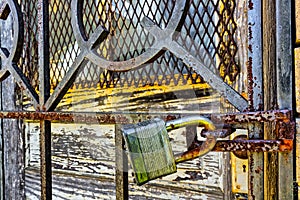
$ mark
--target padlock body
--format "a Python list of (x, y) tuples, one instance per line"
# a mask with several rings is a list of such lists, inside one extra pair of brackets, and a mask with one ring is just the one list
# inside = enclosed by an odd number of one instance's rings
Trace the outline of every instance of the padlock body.
[(151, 180), (173, 173), (177, 170), (174, 157), (165, 124), (163, 120), (157, 118), (145, 121), (136, 124), (128, 125), (123, 126), (122, 131), (126, 144), (130, 159), (131, 166), (132, 166), (137, 184), (141, 185)]

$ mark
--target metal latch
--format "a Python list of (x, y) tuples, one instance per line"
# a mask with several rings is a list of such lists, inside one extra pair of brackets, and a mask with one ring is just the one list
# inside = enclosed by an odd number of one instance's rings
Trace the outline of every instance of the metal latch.
[(211, 121), (207, 118), (199, 116), (191, 116), (169, 121), (166, 124), (162, 119), (156, 118), (138, 123), (123, 126), (122, 131), (129, 154), (129, 159), (133, 169), (135, 178), (137, 184), (141, 185), (151, 180), (170, 174), (177, 172), (176, 164), (182, 162), (196, 158), (204, 155), (213, 149), (216, 143), (216, 137), (212, 135), (208, 135), (205, 142), (201, 145), (191, 150), (175, 156), (173, 154), (168, 135), (168, 131), (171, 130), (189, 125), (196, 125), (203, 126), (205, 130), (214, 130), (215, 127)]
[[(278, 151), (287, 152), (292, 150), (295, 130), (295, 124), (290, 110), (273, 110), (271, 111), (262, 111), (242, 113), (224, 114), (213, 114), (205, 116), (191, 116), (169, 121), (165, 123), (162, 119), (157, 118), (134, 124), (124, 125), (122, 129), (123, 134), (129, 154), (131, 164), (133, 168), (136, 181), (139, 186), (151, 180), (176, 172), (176, 164), (202, 156), (211, 151), (224, 152), (232, 152), (236, 153), (240, 152), (244, 153), (249, 152), (274, 152)], [(186, 126), (189, 125), (196, 125), (203, 126), (204, 130), (200, 133), (207, 139), (203, 142), (195, 141), (195, 148), (178, 155), (173, 155), (172, 149), (169, 140), (167, 131), (177, 128)], [(242, 140), (241, 139), (227, 140), (222, 139), (232, 134), (237, 129), (247, 129), (249, 123), (263, 123), (270, 122), (274, 123), (275, 127), (274, 131), (277, 136), (273, 140), (255, 139), (250, 138)], [(220, 129), (219, 125), (222, 124), (223, 130), (217, 129), (214, 124)]]

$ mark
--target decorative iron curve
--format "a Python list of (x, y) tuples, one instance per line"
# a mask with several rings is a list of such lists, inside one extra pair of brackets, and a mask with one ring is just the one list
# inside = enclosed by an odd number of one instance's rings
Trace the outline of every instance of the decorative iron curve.
[(2, 68), (0, 72), (0, 81), (5, 80), (11, 73), (18, 83), (22, 88), (26, 88), (29, 95), (32, 99), (34, 104), (37, 105), (38, 103), (38, 96), (36, 92), (29, 82), (28, 78), (25, 77), (23, 73), (17, 65), (20, 58), (23, 50), (24, 32), (24, 26), (21, 9), (16, 0), (7, 0), (2, 3), (0, 13), (0, 19), (6, 20), (11, 13), (13, 20), (13, 38), (12, 44), (11, 51), (4, 47), (1, 47), (0, 52), (1, 59), (2, 63)]
[[(174, 36), (178, 33), (186, 14), (189, 2), (184, 0), (176, 1), (169, 22), (164, 29), (160, 28), (147, 16), (143, 17), (141, 24), (145, 30), (149, 32), (154, 38), (153, 44), (146, 51), (134, 58), (123, 61), (109, 61), (99, 56), (96, 52), (96, 47), (108, 37), (108, 33), (103, 27), (98, 26), (92, 35), (90, 35), (88, 39), (83, 27), (83, 16), (82, 9), (84, 0), (73, 0), (71, 4), (72, 14), (71, 19), (72, 25), (80, 51), (72, 65), (59, 83), (55, 90), (43, 107), (47, 111), (55, 110), (54, 109), (74, 82), (76, 76), (89, 61), (109, 71), (125, 71), (141, 67), (146, 63), (156, 58), (159, 54), (167, 49), (188, 66), (194, 69), (206, 81), (240, 111), (246, 110), (248, 106), (248, 102), (237, 92), (227, 84), (207, 66), (207, 64), (197, 58), (180, 44), (174, 40)], [(19, 83), (24, 88), (28, 89), (30, 95), (36, 104), (38, 103), (38, 95), (20, 69), (13, 62), (9, 68), (9, 73), (14, 73), (14, 77), (17, 77)], [(9, 7), (14, 7), (13, 14), (15, 19), (14, 30), (20, 30), (19, 34), (23, 36), (23, 26), (20, 8), (14, 0), (8, 0)], [(15, 40), (18, 47), (17, 49), (21, 49), (22, 37)], [(15, 54), (16, 56), (11, 60), (15, 62), (20, 56), (19, 50), (16, 50)], [(208, 63), (214, 67), (214, 62)], [(1, 52), (5, 60), (5, 53)], [(191, 39), (187, 38), (190, 42), (194, 41)]]
[[(174, 40), (173, 36), (179, 29), (183, 20), (188, 1), (181, 0), (176, 2), (170, 22), (165, 29), (162, 29), (155, 24), (151, 19), (146, 16), (142, 19), (142, 25), (154, 38), (154, 42), (150, 48), (140, 55), (125, 61), (110, 61), (99, 56), (96, 52), (95, 47), (105, 40), (108, 34), (104, 27), (98, 26), (92, 35), (88, 38), (83, 27), (83, 20), (82, 16), (83, 0), (72, 0), (71, 9), (73, 10), (71, 20), (73, 29), (75, 33), (75, 37), (81, 50), (67, 74), (59, 84), (57, 88), (46, 104), (45, 107), (51, 110), (57, 105), (59, 99), (63, 96), (65, 92), (74, 80), (75, 76), (82, 66), (86, 65), (87, 60), (91, 61), (99, 67), (112, 71), (126, 71), (141, 67), (144, 63), (148, 62), (154, 58), (165, 49), (167, 49), (180, 59), (187, 65), (191, 67), (196, 71), (215, 89), (239, 110), (242, 111), (246, 110), (248, 106), (248, 102), (243, 97), (227, 84), (218, 76), (214, 73), (201, 61), (193, 56), (193, 55)], [(213, 65), (212, 61), (210, 64)]]

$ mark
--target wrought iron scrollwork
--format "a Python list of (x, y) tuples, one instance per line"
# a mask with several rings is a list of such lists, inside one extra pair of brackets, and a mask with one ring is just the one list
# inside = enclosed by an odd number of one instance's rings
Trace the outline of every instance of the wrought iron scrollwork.
[[(74, 11), (72, 14), (72, 26), (75, 33), (75, 37), (81, 50), (79, 62), (75, 62), (75, 67), (72, 67), (69, 74), (69, 77), (66, 77), (66, 81), (74, 75), (79, 67), (82, 60), (87, 59), (102, 68), (113, 71), (128, 71), (140, 67), (154, 58), (161, 52), (166, 49), (167, 49), (180, 59), (187, 65), (192, 68), (203, 77), (206, 82), (207, 82), (231, 103), (239, 110), (242, 111), (246, 110), (248, 106), (248, 102), (243, 97), (227, 84), (207, 66), (200, 60), (193, 56), (189, 51), (185, 49), (174, 40), (175, 33), (178, 34), (183, 21), (184, 21), (185, 11), (188, 6), (188, 1), (183, 0), (175, 1), (175, 6), (169, 22), (166, 27), (167, 28), (162, 29), (146, 16), (142, 19), (141, 24), (154, 38), (154, 42), (145, 52), (138, 56), (125, 61), (110, 61), (100, 56), (97, 53), (94, 47), (105, 40), (106, 33), (105, 28), (99, 26), (89, 38), (86, 34), (84, 29), (82, 12), (83, 0), (73, 0), (71, 6)], [(66, 82), (64, 80), (58, 88), (64, 88)], [(64, 89), (61, 89), (56, 93), (58, 94)], [(215, 64), (210, 61), (211, 66)]]
[[(154, 59), (167, 49), (168, 50), (203, 77), (203, 79), (207, 82), (239, 110), (242, 111), (247, 109), (249, 103), (242, 96), (227, 84), (217, 75), (212, 71), (210, 66), (215, 66), (213, 62), (208, 63), (212, 65), (207, 67), (207, 63), (195, 57), (186, 49), (176, 41), (176, 35), (180, 34), (180, 29), (185, 18), (186, 11), (188, 8), (188, 1), (184, 0), (174, 1), (174, 8), (167, 24), (163, 29), (145, 15), (140, 24), (154, 39), (153, 43), (138, 56), (124, 61), (112, 61), (100, 56), (97, 52), (97, 46), (106, 40), (109, 32), (103, 26), (98, 26), (94, 32), (88, 37), (84, 30), (83, 19), (83, 15), (82, 11), (84, 0), (73, 0), (71, 4), (72, 13), (71, 14), (71, 20), (72, 26), (76, 40), (81, 51), (68, 71), (53, 93), (43, 107), (47, 110), (53, 110), (63, 97), (66, 92), (73, 83), (79, 71), (90, 61), (102, 68), (112, 71), (127, 71), (141, 67), (146, 63)], [(11, 74), (17, 79), (17, 81), (22, 87), (27, 89), (35, 104), (38, 104), (38, 95), (20, 69), (16, 64), (20, 57), (22, 51), (24, 28), (21, 12), (16, 0), (7, 0), (2, 8), (1, 19), (5, 19), (11, 12), (14, 19), (14, 34), (13, 47), (10, 53), (7, 49), (1, 48), (1, 54), (3, 66), (4, 67), (1, 71), (1, 80), (3, 80)], [(193, 42), (193, 40), (188, 38), (189, 42)]]
[[(163, 49), (163, 44), (161, 40), (154, 40), (154, 43), (140, 55), (134, 58), (124, 61), (110, 61), (98, 55), (94, 49), (88, 53), (86, 53), (86, 57), (95, 64), (103, 68), (113, 71), (126, 71), (134, 69), (140, 67), (144, 64), (156, 57)], [(72, 26), (74, 31), (75, 37), (82, 51), (86, 51), (86, 43), (94, 38), (95, 41), (102, 42), (105, 38), (100, 36), (104, 28), (98, 27), (93, 33), (90, 39), (88, 39), (84, 29), (83, 22), (82, 12), (83, 0), (73, 0), (71, 5), (71, 9), (76, 11), (72, 13)], [(179, 0), (174, 2), (175, 3), (172, 15), (164, 31), (167, 35), (172, 37), (180, 28), (182, 24), (184, 17), (184, 12), (187, 6), (187, 2), (184, 0)], [(98, 45), (95, 42), (94, 46)]]
[[(82, 11), (84, 0), (73, 0), (71, 4), (71, 9), (75, 12), (72, 12), (71, 20), (72, 26), (76, 40), (81, 51), (67, 73), (45, 105), (46, 108), (51, 109), (55, 107), (73, 81), (74, 81), (76, 75), (87, 62), (90, 61), (102, 68), (113, 71), (126, 71), (140, 67), (144, 64), (152, 60), (160, 54), (164, 49), (163, 43), (159, 40), (155, 40), (151, 47), (145, 50), (145, 52), (138, 56), (124, 61), (110, 61), (102, 57), (96, 52), (97, 50), (95, 47), (105, 40), (108, 34), (108, 30), (99, 25), (89, 39), (84, 29), (83, 20), (83, 15)], [(182, 24), (184, 16), (185, 9), (187, 6), (187, 1), (184, 0), (174, 1), (175, 4), (172, 15), (165, 29), (165, 34), (168, 34), (170, 36), (174, 35), (180, 28)]]
[(7, 48), (3, 47), (0, 48), (0, 53), (2, 65), (2, 68), (0, 72), (0, 81), (5, 80), (11, 74), (16, 80), (20, 87), (26, 89), (29, 95), (32, 99), (34, 104), (38, 104), (38, 96), (35, 90), (30, 84), (28, 80), (24, 75), (20, 68), (16, 65), (19, 60), (23, 51), (24, 31), (24, 25), (21, 10), (16, 0), (8, 0), (2, 3), (0, 14), (0, 19), (7, 20), (8, 16), (12, 14), (13, 20), (13, 34), (12, 47), (10, 51)]

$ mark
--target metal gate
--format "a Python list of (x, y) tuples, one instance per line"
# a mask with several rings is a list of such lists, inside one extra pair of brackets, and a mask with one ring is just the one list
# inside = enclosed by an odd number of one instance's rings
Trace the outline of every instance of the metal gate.
[[(144, 1), (128, 0), (97, 1), (89, 0), (55, 1), (35, 0), (6, 0), (2, 2), (0, 13), (2, 35), (1, 42), (1, 63), (0, 80), (4, 81), (11, 75), (20, 88), (21, 102), (21, 110), (15, 111), (2, 107), (0, 118), (36, 120), (40, 121), (40, 153), (41, 199), (52, 199), (51, 130), (51, 122), (111, 124), (116, 124), (116, 148), (123, 149), (122, 139), (118, 130), (119, 125), (157, 116), (167, 120), (195, 114), (205, 115), (218, 125), (220, 130), (211, 134), (218, 138), (226, 138), (237, 129), (248, 129), (248, 140), (218, 140), (213, 151), (230, 152), (247, 151), (249, 164), (249, 199), (262, 199), (269, 196), (280, 199), (294, 199), (293, 173), (285, 173), (293, 170), (293, 145), (295, 130), (295, 124), (293, 118), (293, 92), (291, 14), (292, 3), (279, 0), (270, 8), (268, 3), (254, 0), (242, 1), (224, 0), (220, 1), (214, 0), (195, 1), (179, 0), (175, 1), (163, 0)], [(216, 114), (193, 109), (202, 102), (195, 101), (185, 105), (184, 110), (175, 110), (179, 107), (151, 108), (142, 105), (158, 104), (173, 98), (171, 93), (149, 97), (146, 91), (140, 99), (138, 88), (142, 87), (151, 90), (170, 85), (172, 89), (190, 87), (194, 89), (201, 85), (201, 96), (210, 93), (221, 95), (222, 113)], [(117, 100), (113, 106), (105, 105), (105, 97), (102, 110), (83, 112), (71, 111), (65, 108), (65, 103), (74, 90), (88, 91), (91, 87), (104, 92), (115, 90), (117, 94), (123, 94), (122, 88), (134, 88), (134, 92), (127, 101)], [(128, 175), (125, 171), (127, 160), (116, 150), (116, 191), (117, 199), (128, 199)], [(92, 98), (82, 97), (82, 101), (90, 102)], [(271, 185), (275, 181), (277, 186)], [(269, 173), (275, 171), (276, 175)]]

